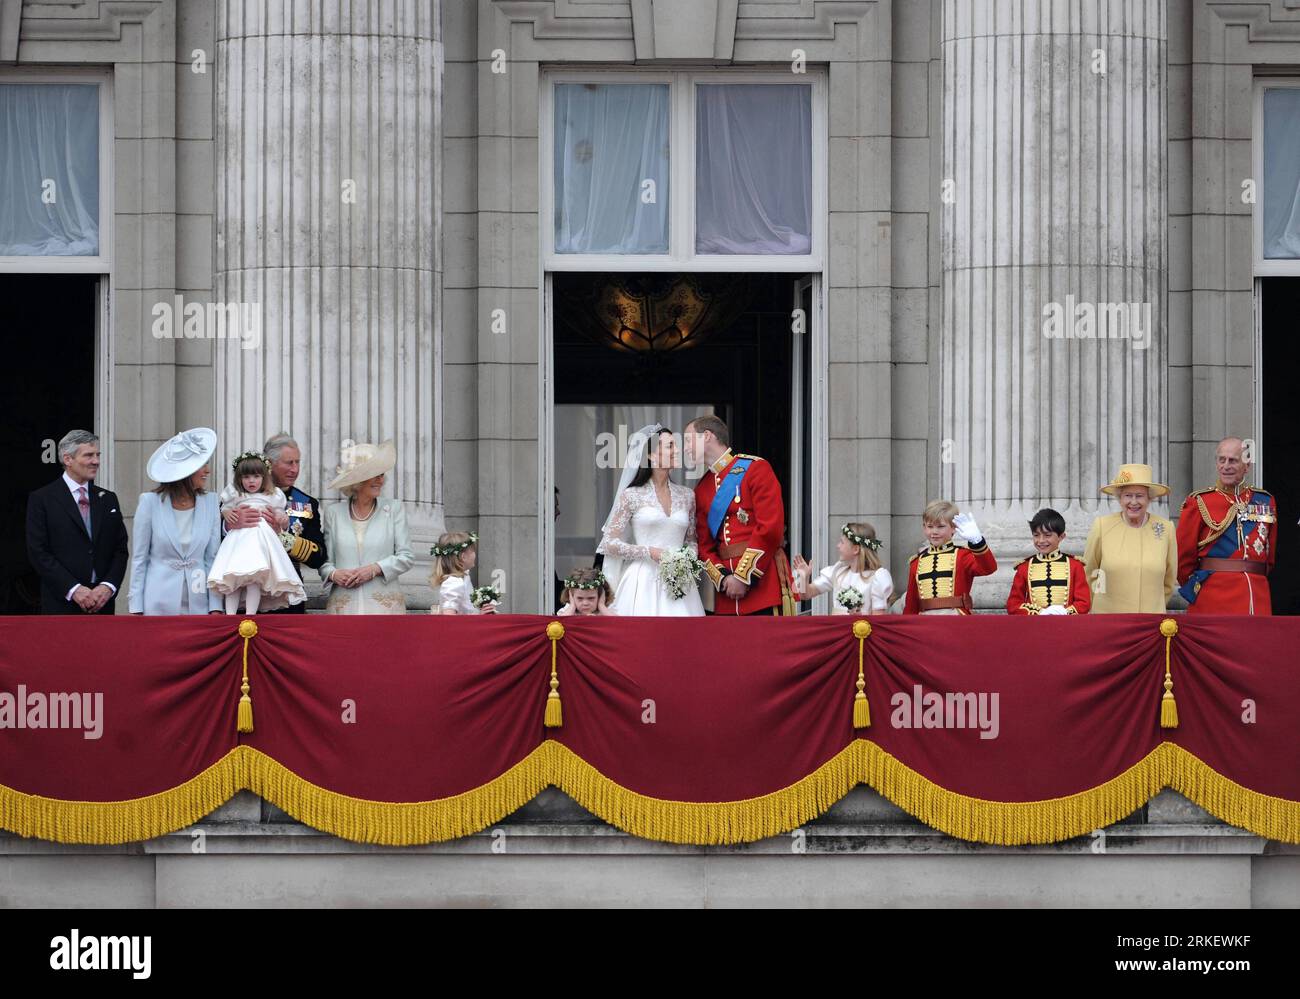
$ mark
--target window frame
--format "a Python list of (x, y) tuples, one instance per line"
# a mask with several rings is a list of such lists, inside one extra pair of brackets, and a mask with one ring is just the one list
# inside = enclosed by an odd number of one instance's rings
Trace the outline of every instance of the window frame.
[(1300, 77), (1263, 77), (1255, 80), (1252, 146), (1252, 168), (1255, 181), (1255, 199), (1252, 208), (1252, 232), (1254, 267), (1254, 276), (1300, 276), (1300, 258), (1265, 258), (1263, 254), (1263, 231), (1264, 227), (1263, 208), (1265, 185), (1263, 156), (1264, 140), (1264, 92), (1270, 89), (1300, 90)]
[(0, 67), (0, 84), (55, 84), (96, 85), (99, 89), (99, 252), (97, 256), (54, 256), (46, 255), (0, 256), (0, 273), (110, 273), (114, 232), (114, 207), (112, 194), (114, 190), (113, 155), (115, 134), (111, 71), (92, 67), (71, 67), (55, 71), (22, 67)]
[[(805, 272), (822, 271), (825, 258), (828, 222), (828, 88), (825, 70), (811, 66), (805, 74), (793, 74), (787, 69), (772, 71), (722, 68), (699, 70), (542, 69), (539, 117), (539, 151), (541, 186), (539, 201), (543, 267), (545, 271), (586, 271)], [(700, 254), (695, 251), (696, 191), (696, 86), (703, 84), (748, 84), (789, 85), (793, 83), (810, 85), (812, 162), (811, 252), (807, 254)], [(571, 254), (555, 252), (555, 200), (554, 141), (555, 86), (562, 84), (667, 84), (669, 88), (669, 254)]]

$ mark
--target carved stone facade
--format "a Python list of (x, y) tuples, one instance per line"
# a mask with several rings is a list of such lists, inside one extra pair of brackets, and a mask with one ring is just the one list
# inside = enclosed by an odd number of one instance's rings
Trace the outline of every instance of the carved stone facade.
[[(914, 0), (399, 0), (326, 6), (212, 0), (0, 0), (0, 65), (113, 66), (114, 187), (111, 323), (99, 376), (109, 483), (132, 508), (150, 450), (181, 426), (216, 425), (229, 452), (286, 427), (307, 447), (303, 485), (323, 494), (342, 439), (397, 438), (400, 459), (389, 492), (410, 505), (419, 549), (443, 524), (481, 532), (480, 566), (503, 570), (512, 611), (549, 610), (550, 345), (546, 342), (540, 245), (539, 92), (543, 67), (789, 67), (796, 52), (827, 75), (828, 191), (820, 353), (813, 378), (825, 412), (825, 438), (808, 442), (824, 475), (820, 557), (845, 518), (870, 519), (886, 541), (897, 578), (920, 534), (919, 510), (945, 492), (972, 509), (1012, 558), (1022, 544), (1024, 514), (1049, 501), (1066, 506), (1076, 547), (1099, 506), (1094, 489), (1118, 461), (1149, 460), (1179, 495), (1210, 476), (1212, 444), (1224, 433), (1256, 434), (1251, 207), (1235, 195), (1251, 172), (1253, 76), (1300, 65), (1300, 7), (1292, 0), (1086, 0)], [(152, 306), (178, 296), (195, 303), (257, 297), (263, 309), (264, 348), (150, 336)], [(1150, 348), (1042, 337), (1041, 308), (1066, 300), (1150, 304)], [(406, 576), (412, 603), (428, 601), (424, 563)], [(340, 197), (352, 178), (361, 212)]]

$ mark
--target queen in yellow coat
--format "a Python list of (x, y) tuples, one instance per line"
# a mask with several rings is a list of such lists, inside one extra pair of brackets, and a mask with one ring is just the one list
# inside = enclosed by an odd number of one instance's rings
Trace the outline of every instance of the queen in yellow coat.
[(1142, 464), (1125, 464), (1112, 482), (1101, 487), (1101, 492), (1117, 497), (1121, 507), (1119, 512), (1100, 517), (1093, 522), (1087, 540), (1083, 559), (1093, 591), (1092, 613), (1164, 613), (1177, 581), (1177, 543), (1172, 522), (1149, 512), (1150, 500), (1167, 494), (1170, 488), (1154, 481), (1150, 466)]

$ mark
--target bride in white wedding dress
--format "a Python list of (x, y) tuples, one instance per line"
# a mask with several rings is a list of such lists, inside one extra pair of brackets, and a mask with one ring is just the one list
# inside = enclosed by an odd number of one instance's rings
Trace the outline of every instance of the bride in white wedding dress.
[(684, 547), (697, 554), (695, 502), (694, 491), (670, 481), (669, 472), (679, 464), (673, 432), (656, 424), (640, 429), (632, 438), (622, 478), (597, 551), (605, 556), (603, 571), (615, 593), (613, 607), (620, 616), (703, 616), (704, 610), (697, 588), (690, 587), (682, 599), (674, 599), (659, 577), (660, 559), (665, 550)]

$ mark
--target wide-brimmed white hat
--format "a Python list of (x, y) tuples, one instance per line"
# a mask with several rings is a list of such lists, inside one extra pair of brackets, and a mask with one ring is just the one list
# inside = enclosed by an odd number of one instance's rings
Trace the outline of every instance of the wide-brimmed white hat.
[(396, 462), (396, 454), (394, 442), (390, 439), (378, 445), (367, 443), (354, 444), (343, 450), (341, 464), (336, 468), (337, 476), (326, 488), (339, 489), (358, 484), (378, 475), (386, 473), (394, 467)]
[(185, 479), (207, 464), (216, 449), (217, 435), (214, 430), (203, 426), (178, 433), (158, 448), (148, 460), (146, 470), (148, 477), (157, 483), (170, 483)]
[(1154, 481), (1153, 472), (1148, 464), (1121, 464), (1119, 471), (1111, 482), (1100, 487), (1100, 491), (1109, 495), (1115, 496), (1124, 488), (1135, 486), (1144, 486), (1148, 488), (1152, 499), (1167, 495), (1170, 491), (1169, 486)]

